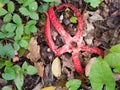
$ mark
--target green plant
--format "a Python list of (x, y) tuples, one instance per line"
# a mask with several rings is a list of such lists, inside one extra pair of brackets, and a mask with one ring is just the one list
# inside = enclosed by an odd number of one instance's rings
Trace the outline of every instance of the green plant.
[(39, 17), (36, 11), (38, 7), (38, 5), (36, 1), (34, 0), (19, 0), (21, 1), (17, 0), (15, 1), (19, 1), (17, 2), (23, 5), (19, 8), (20, 13), (21, 13), (25, 16), (27, 16), (31, 18), (31, 19), (38, 20), (39, 18)]
[[(15, 9), (15, 6), (14, 3), (11, 1), (7, 3), (7, 9), (8, 9), (8, 11), (5, 9), (4, 8), (0, 8), (0, 16), (4, 16), (3, 20), (5, 23), (10, 22), (12, 18), (12, 13), (14, 12)], [(5, 16), (4, 16), (5, 15)]]
[(9, 86), (5, 86), (1, 89), (4, 90), (12, 90)]
[(70, 90), (76, 90), (80, 87), (81, 83), (81, 81), (77, 79), (71, 79), (73, 80), (69, 80), (66, 84), (66, 87)]
[(72, 16), (70, 19), (70, 22), (75, 23), (77, 23), (77, 17)]
[(90, 6), (94, 8), (98, 7), (99, 5), (99, 4), (103, 2), (103, 0), (83, 0), (87, 3), (90, 3)]
[(89, 78), (92, 86), (94, 90), (102, 90), (103, 86), (105, 85), (106, 90), (115, 90), (115, 80), (113, 75), (112, 72), (111, 68), (113, 68), (113, 71), (116, 72), (120, 72), (120, 44), (118, 44), (116, 45), (111, 47), (110, 51), (104, 58), (103, 60), (101, 57), (98, 57), (97, 59), (92, 66), (91, 71), (90, 69), (90, 74)]
[(1, 3), (5, 4), (9, 2), (11, 0), (0, 0), (0, 4)]
[(15, 65), (11, 64), (12, 65), (6, 65), (4, 71), (4, 73), (2, 73), (2, 77), (7, 80), (14, 80), (15, 84), (18, 89), (18, 90), (22, 90), (23, 83), (24, 79), (24, 75), (28, 74), (29, 75), (33, 75), (37, 73), (37, 69), (31, 65), (30, 65), (26, 62), (24, 62), (21, 68), (19, 65)]

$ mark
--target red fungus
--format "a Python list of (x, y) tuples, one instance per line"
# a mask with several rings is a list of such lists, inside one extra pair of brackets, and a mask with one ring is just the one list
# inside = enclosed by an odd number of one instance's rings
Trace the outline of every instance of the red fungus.
[[(56, 17), (54, 10), (54, 7), (53, 6), (49, 7), (48, 14), (47, 12), (43, 12), (45, 13), (47, 17), (45, 25), (45, 33), (48, 44), (51, 49), (55, 54), (59, 56), (60, 55), (66, 52), (72, 53), (72, 57), (74, 65), (75, 68), (78, 73), (84, 73), (84, 70), (81, 65), (79, 57), (79, 52), (81, 51), (85, 51), (98, 54), (99, 55), (104, 56), (104, 55), (103, 51), (96, 47), (91, 47), (83, 45), (82, 42), (83, 39), (82, 38), (83, 22), (81, 14), (77, 8), (71, 4), (61, 4), (63, 5), (56, 6), (57, 11), (58, 10), (63, 8), (64, 7), (68, 7), (70, 8), (74, 11), (78, 21), (78, 24), (77, 29), (78, 29), (74, 37), (71, 37), (70, 34), (66, 32), (66, 31), (61, 25), (59, 21)], [(50, 27), (50, 22), (52, 23), (54, 27), (61, 36), (65, 41), (65, 45), (61, 46), (63, 47), (58, 48), (55, 44), (52, 38)]]

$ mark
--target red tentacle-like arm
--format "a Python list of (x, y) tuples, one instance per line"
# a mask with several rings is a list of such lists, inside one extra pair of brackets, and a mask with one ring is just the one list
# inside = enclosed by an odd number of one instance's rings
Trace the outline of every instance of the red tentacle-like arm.
[[(96, 47), (92, 47), (86, 46), (82, 44), (82, 38), (83, 22), (82, 17), (80, 11), (79, 13), (79, 9), (78, 9), (74, 6), (70, 4), (63, 4), (56, 7), (57, 10), (64, 8), (62, 7), (68, 7), (70, 8), (74, 11), (78, 21), (77, 31), (74, 37), (70, 37), (72, 36), (68, 33), (67, 32), (62, 26), (59, 21), (56, 17), (54, 10), (54, 7), (53, 6), (49, 7), (48, 14), (47, 12), (43, 12), (45, 13), (47, 17), (45, 25), (45, 31), (46, 39), (50, 48), (51, 48), (56, 55), (60, 55), (66, 52), (72, 53), (72, 57), (74, 65), (75, 68), (78, 73), (82, 73), (84, 72), (84, 68), (83, 70), (79, 57), (79, 52), (81, 51), (85, 51), (98, 54), (99, 55), (104, 56), (104, 55), (103, 51)], [(50, 27), (50, 22), (51, 22), (56, 30), (61, 36), (65, 41), (65, 45), (61, 46), (63, 47), (58, 48), (55, 44), (52, 38)], [(73, 45), (74, 43), (75, 45), (75, 46)]]

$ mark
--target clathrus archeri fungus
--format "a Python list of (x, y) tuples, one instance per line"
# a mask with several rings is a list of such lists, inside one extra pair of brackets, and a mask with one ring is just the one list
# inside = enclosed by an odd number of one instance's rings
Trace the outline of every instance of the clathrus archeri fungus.
[[(78, 23), (77, 27), (77, 31), (75, 35), (73, 37), (68, 33), (67, 32), (62, 26), (58, 19), (57, 18), (54, 11), (54, 6), (49, 7), (48, 12), (49, 13), (45, 12), (43, 13), (45, 13), (47, 18), (46, 17), (45, 29), (45, 33), (47, 41), (48, 44), (51, 49), (55, 54), (59, 56), (60, 55), (66, 52), (72, 53), (72, 57), (74, 65), (75, 68), (77, 72), (81, 74), (82, 73), (84, 73), (84, 69), (82, 68), (81, 63), (79, 57), (79, 53), (80, 51), (84, 51), (93, 53), (103, 56), (103, 54), (104, 56), (103, 51), (96, 47), (92, 47), (83, 45), (82, 42), (83, 38), (82, 40), (83, 23), (82, 17), (80, 12), (76, 7), (71, 4), (61, 4), (63, 5), (56, 6), (56, 10), (59, 10), (63, 8), (63, 7), (67, 7), (71, 9), (75, 12), (75, 17), (76, 15)], [(57, 47), (54, 42), (52, 38), (50, 27), (50, 22), (52, 23), (55, 29), (61, 36), (65, 41), (65, 45), (64, 45), (61, 47)]]

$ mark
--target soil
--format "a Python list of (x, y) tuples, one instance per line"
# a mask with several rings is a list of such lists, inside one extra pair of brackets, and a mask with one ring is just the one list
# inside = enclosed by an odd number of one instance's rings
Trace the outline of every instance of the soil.
[[(118, 0), (104, 0), (104, 1), (99, 7), (94, 9), (92, 8), (82, 0), (62, 0), (62, 3), (70, 3), (79, 8), (83, 17), (84, 22), (83, 39), (83, 43), (86, 45), (99, 47), (101, 49), (107, 54), (111, 46), (120, 43), (120, 1)], [(82, 84), (79, 90), (92, 90), (91, 87), (90, 82), (86, 76), (84, 75), (86, 74), (79, 75), (75, 70), (73, 66), (72, 58), (71, 57), (71, 53), (66, 53), (60, 56), (59, 56), (62, 67), (62, 73), (60, 77), (55, 77), (52, 73), (52, 72), (51, 68), (53, 60), (57, 57), (54, 53), (49, 47), (46, 41), (44, 30), (44, 22), (41, 21), (41, 13), (37, 24), (38, 30), (37, 34), (32, 35), (37, 38), (37, 42), (40, 47), (40, 56), (41, 56), (37, 62), (42, 62), (44, 67), (43, 76), (41, 77), (38, 75), (29, 76), (29, 75), (24, 76), (24, 81), (23, 90), (40, 90), (44, 87), (51, 86), (51, 85), (56, 87), (56, 90), (67, 90), (65, 86), (65, 83), (69, 80), (75, 78), (82, 80)], [(63, 9), (59, 11), (55, 10), (56, 15), (57, 17), (60, 21), (62, 25), (68, 33), (72, 36), (74, 36), (77, 30), (77, 23), (74, 24), (70, 22), (70, 16), (74, 16), (74, 12), (70, 9), (66, 12), (66, 8), (63, 8)], [(56, 45), (59, 47), (64, 46), (65, 42), (62, 37), (58, 34), (52, 25), (51, 26), (51, 30), (53, 39)], [(82, 66), (86, 66), (90, 59), (94, 57), (96, 57), (99, 55), (89, 53), (87, 52), (80, 52), (79, 56), (81, 59)], [(8, 81), (4, 80), (0, 77), (0, 88), (6, 85), (10, 85), (14, 89), (12, 90), (16, 90), (16, 88), (13, 81)], [(26, 51), (25, 55), (20, 58), (20, 62), (18, 62), (18, 64), (24, 62), (25, 58), (29, 63), (33, 64), (34, 63), (27, 58), (27, 52)], [(120, 90), (120, 80), (119, 78), (116, 82), (116, 86), (117, 90)], [(26, 19), (23, 15), (23, 21), (27, 21), (27, 17)], [(18, 12), (19, 5), (16, 9), (16, 12)], [(43, 1), (39, 0), (37, 1), (43, 3)], [(4, 70), (0, 70), (0, 75), (1, 72)], [(0, 26), (1, 24), (1, 18), (0, 20)], [(35, 89), (38, 87), (40, 89)], [(97, 15), (94, 14), (99, 14)]]

